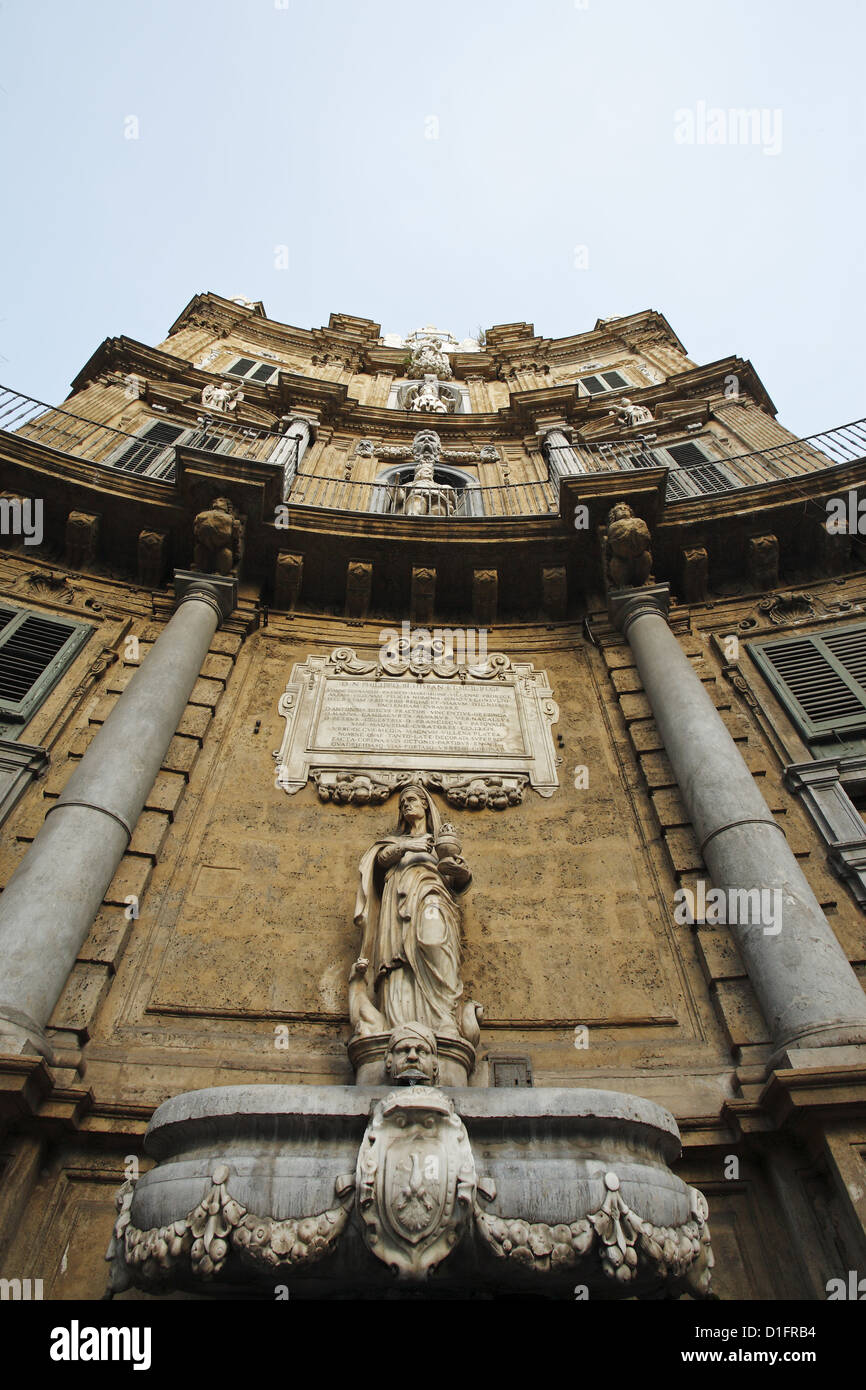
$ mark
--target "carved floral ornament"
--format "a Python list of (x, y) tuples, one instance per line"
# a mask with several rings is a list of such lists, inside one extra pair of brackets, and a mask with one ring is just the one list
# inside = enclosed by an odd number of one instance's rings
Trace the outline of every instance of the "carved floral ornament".
[[(438, 435), (433, 434), (436, 443), (434, 463), (494, 463), (500, 461), (500, 453), (494, 445), (488, 444), (477, 447), (456, 448), (442, 447)], [(407, 460), (416, 458), (418, 434), (411, 444), (387, 444), (371, 438), (363, 438), (355, 445), (355, 455), (364, 458), (376, 457), (380, 459)], [(432, 430), (418, 433), (431, 434)]]
[(335, 1206), (314, 1215), (281, 1219), (251, 1212), (231, 1195), (231, 1169), (228, 1163), (217, 1163), (202, 1199), (186, 1216), (165, 1226), (141, 1230), (131, 1222), (136, 1182), (127, 1180), (116, 1195), (117, 1216), (106, 1257), (110, 1263), (109, 1294), (134, 1286), (154, 1292), (191, 1283), (233, 1282), (246, 1270), (266, 1284), (275, 1276), (308, 1267), (334, 1255), (351, 1222), (361, 1233), (369, 1253), (404, 1281), (422, 1283), (457, 1247), (472, 1245), (481, 1264), (492, 1259), (503, 1276), (521, 1278), (564, 1273), (597, 1288), (609, 1279), (626, 1297), (649, 1286), (701, 1298), (709, 1295), (713, 1262), (706, 1200), (696, 1188), (689, 1188), (689, 1217), (677, 1226), (661, 1227), (641, 1218), (625, 1201), (616, 1171), (598, 1172), (605, 1193), (599, 1206), (576, 1220), (548, 1223), (496, 1215), (482, 1208), (497, 1199), (495, 1182), (477, 1176), (469, 1136), (451, 1098), (437, 1087), (417, 1085), (392, 1092), (374, 1104), (358, 1154), (356, 1172), (337, 1178)]
[(396, 791), (412, 782), (419, 782), (427, 789), (440, 792), (449, 804), (460, 809), (477, 810), (487, 808), (499, 810), (522, 803), (530, 780), (525, 776), (480, 776), (434, 773), (424, 771), (395, 773), (354, 771), (349, 769), (329, 771), (315, 769), (312, 774), (320, 800), (337, 804), (374, 805), (382, 804)]

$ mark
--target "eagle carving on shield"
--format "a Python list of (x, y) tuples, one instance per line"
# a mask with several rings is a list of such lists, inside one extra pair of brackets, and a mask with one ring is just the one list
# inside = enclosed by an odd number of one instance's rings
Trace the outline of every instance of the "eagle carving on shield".
[(406, 1279), (423, 1279), (452, 1251), (462, 1237), (472, 1211), (477, 1187), (474, 1163), (467, 1132), (449, 1097), (436, 1088), (418, 1085), (392, 1092), (376, 1104), (359, 1151), (357, 1170), (357, 1203), (366, 1242), (372, 1253)]

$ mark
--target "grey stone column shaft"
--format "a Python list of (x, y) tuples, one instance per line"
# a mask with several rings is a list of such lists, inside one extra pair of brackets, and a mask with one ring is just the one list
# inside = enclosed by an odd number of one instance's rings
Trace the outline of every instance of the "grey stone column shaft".
[(270, 461), (281, 465), (283, 469), (282, 500), (287, 501), (294, 480), (307, 449), (315, 437), (315, 429), (314, 422), (306, 417), (294, 415), (284, 417), (283, 441), (277, 446)]
[(780, 930), (774, 935), (758, 925), (729, 923), (778, 1050), (794, 1045), (811, 1047), (866, 1041), (866, 996), (788, 844), (707, 692), (669, 627), (662, 608), (667, 599), (666, 585), (653, 590), (620, 590), (610, 595), (611, 614), (628, 639), (654, 716), (715, 888), (726, 890), (780, 889)]
[(551, 472), (556, 478), (585, 472), (577, 454), (566, 435), (561, 429), (551, 428), (544, 435), (543, 450)]
[(179, 606), (90, 745), (0, 897), (0, 1051), (27, 1048), (49, 1053), (43, 1032), (124, 853), (167, 751), (222, 615), (217, 586), (196, 575)]

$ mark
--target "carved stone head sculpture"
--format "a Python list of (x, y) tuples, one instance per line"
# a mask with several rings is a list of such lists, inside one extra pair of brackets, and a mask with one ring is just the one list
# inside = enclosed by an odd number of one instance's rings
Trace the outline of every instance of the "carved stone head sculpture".
[(408, 1023), (395, 1029), (390, 1036), (385, 1058), (386, 1081), (398, 1085), (435, 1085), (438, 1081), (439, 1067), (436, 1037), (432, 1030), (421, 1024)]

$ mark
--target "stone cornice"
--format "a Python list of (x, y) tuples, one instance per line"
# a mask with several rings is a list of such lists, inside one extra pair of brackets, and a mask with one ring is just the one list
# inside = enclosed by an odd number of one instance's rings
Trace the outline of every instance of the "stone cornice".
[[(211, 326), (225, 337), (240, 325), (248, 341), (252, 331), (263, 342), (308, 356), (312, 366), (333, 359), (354, 372), (384, 372), (399, 377), (405, 372), (406, 350), (385, 348), (372, 340), (376, 323), (333, 314), (328, 329), (299, 330), (267, 320), (259, 313), (213, 296), (197, 296), (187, 309), (198, 314), (205, 304), (215, 317)], [(390, 433), (403, 415), (380, 408), (362, 407), (341, 384), (281, 368), (278, 382), (267, 386), (244, 381), (244, 412), (254, 423), (266, 423), (293, 409), (313, 409), (329, 422), (369, 433), (376, 429)], [(631, 339), (638, 333), (660, 336), (680, 346), (662, 317), (651, 311), (603, 325), (590, 333), (557, 340), (514, 336), (491, 329), (497, 347), (477, 354), (455, 354), (452, 361), (457, 379), (468, 374), (485, 379), (501, 378), (513, 357), (523, 357), (529, 352), (548, 361), (564, 361), (621, 345), (623, 324), (629, 327)], [(436, 425), (460, 433), (514, 428), (532, 433), (553, 415), (577, 422), (604, 420), (612, 403), (608, 397), (579, 397), (574, 382), (511, 393), (510, 405), (496, 412), (446, 417)], [(73, 380), (71, 395), (102, 375), (116, 371), (144, 376), (153, 392), (155, 382), (167, 383), (166, 400), (173, 396), (171, 388), (188, 387), (193, 402), (206, 384), (220, 378), (167, 351), (124, 337), (106, 339)], [(734, 356), (676, 373), (660, 384), (622, 388), (649, 407), (724, 393), (727, 378), (737, 376), (740, 390), (775, 417), (776, 408), (750, 362)], [(532, 325), (513, 325), (514, 334), (531, 331)], [(358, 324), (357, 332), (348, 332), (348, 324)], [(641, 350), (633, 341), (630, 350)]]
[[(178, 476), (173, 483), (127, 474), (52, 451), (23, 436), (0, 435), (0, 489), (45, 499), (45, 550), (29, 555), (8, 547), (28, 563), (44, 563), (63, 553), (67, 517), (73, 509), (100, 515), (100, 560), (94, 571), (135, 580), (138, 535), (143, 528), (168, 534), (172, 565), (190, 563), (193, 517), (217, 495), (228, 496), (247, 521), (243, 582), (256, 585), (270, 582), (279, 551), (307, 556), (304, 608), (337, 611), (344, 602), (347, 564), (360, 559), (387, 565), (392, 576), (389, 602), (406, 604), (413, 565), (430, 564), (439, 568), (441, 592), (459, 595), (458, 606), (471, 607), (471, 576), (475, 568), (499, 568), (501, 618), (516, 619), (533, 609), (543, 567), (560, 566), (566, 574), (571, 616), (602, 589), (599, 533), (614, 502), (627, 501), (651, 528), (655, 579), (680, 587), (683, 551), (696, 544), (706, 548), (714, 581), (748, 578), (748, 536), (774, 534), (793, 571), (811, 565), (825, 498), (866, 484), (866, 461), (723, 493), (662, 505), (666, 469), (568, 475), (561, 480), (557, 511), (539, 515), (450, 518), (395, 517), (353, 510), (351, 498), (365, 495), (349, 482), (341, 510), (291, 504), (284, 525), (276, 525), (282, 478), (279, 467), (181, 446), (177, 448)], [(587, 508), (585, 523), (576, 528), (577, 506)]]
[[(303, 329), (268, 318), (259, 303), (252, 310), (213, 293), (195, 295), (169, 329), (169, 337), (184, 327), (204, 326), (225, 337), (238, 328), (251, 341), (308, 355), (339, 357), (355, 370), (400, 372), (409, 349), (385, 347), (380, 341), (380, 326), (372, 320), (342, 313), (332, 313), (326, 328)], [(525, 323), (499, 324), (487, 330), (485, 347), (481, 352), (452, 354), (451, 361), (457, 378), (466, 373), (490, 379), (500, 375), (513, 359), (534, 358), (558, 363), (605, 351), (640, 351), (640, 343), (663, 342), (685, 354), (685, 349), (663, 315), (652, 309), (608, 321), (598, 320), (592, 330), (559, 338), (545, 338), (536, 334), (533, 325)]]

